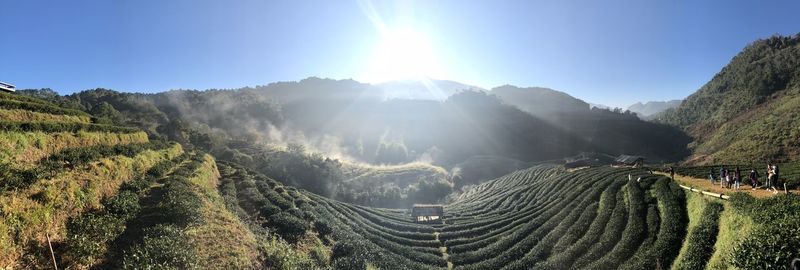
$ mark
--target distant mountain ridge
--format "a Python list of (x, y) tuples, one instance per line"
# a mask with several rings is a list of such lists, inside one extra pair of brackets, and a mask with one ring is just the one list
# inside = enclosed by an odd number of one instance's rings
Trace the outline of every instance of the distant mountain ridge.
[(627, 109), (635, 113), (643, 119), (648, 119), (668, 109), (678, 107), (683, 100), (671, 100), (669, 101), (649, 101), (645, 103), (638, 102), (628, 107)]
[(437, 100), (442, 101), (455, 94), (461, 91), (467, 90), (480, 91), (485, 91), (485, 89), (479, 87), (448, 80), (424, 79), (419, 80), (407, 80), (391, 81), (373, 84), (375, 88), (383, 93), (385, 99), (408, 99), (431, 100)]

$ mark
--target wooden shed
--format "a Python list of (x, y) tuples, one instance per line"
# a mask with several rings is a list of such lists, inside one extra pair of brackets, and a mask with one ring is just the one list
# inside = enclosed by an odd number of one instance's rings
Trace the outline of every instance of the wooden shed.
[(419, 222), (421, 223), (428, 222), (437, 221), (441, 220), (444, 214), (443, 205), (439, 204), (414, 204), (412, 208), (412, 216), (415, 222)]

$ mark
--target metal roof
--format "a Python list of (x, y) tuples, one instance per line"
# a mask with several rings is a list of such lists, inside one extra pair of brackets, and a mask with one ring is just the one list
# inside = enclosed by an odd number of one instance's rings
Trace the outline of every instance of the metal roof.
[(437, 204), (414, 204), (412, 208), (412, 216), (442, 216), (444, 212), (443, 209), (443, 205)]
[(628, 164), (636, 163), (637, 162), (644, 159), (645, 158), (641, 156), (625, 155), (619, 155), (621, 156), (617, 157), (616, 162)]

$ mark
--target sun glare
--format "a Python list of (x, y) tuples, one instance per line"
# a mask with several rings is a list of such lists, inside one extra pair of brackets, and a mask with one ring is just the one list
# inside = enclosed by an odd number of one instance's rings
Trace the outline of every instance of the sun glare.
[(437, 55), (434, 48), (425, 35), (411, 29), (404, 29), (397, 31), (389, 31), (383, 35), (383, 39), (379, 44), (370, 59), (370, 63), (364, 74), (363, 79), (372, 83), (389, 81), (394, 80), (409, 80), (442, 77), (441, 70)]

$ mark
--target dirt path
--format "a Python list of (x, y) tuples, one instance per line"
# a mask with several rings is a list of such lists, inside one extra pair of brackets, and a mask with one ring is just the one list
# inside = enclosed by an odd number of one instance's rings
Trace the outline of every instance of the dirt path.
[(435, 240), (440, 242), (440, 248), (439, 248), (442, 253), (443, 258), (446, 262), (447, 260), (447, 269), (453, 269), (453, 264), (449, 259), (449, 255), (447, 251), (447, 247), (444, 244), (439, 238), (439, 232), (434, 232), (434, 234)]
[[(729, 189), (722, 187), (719, 181), (717, 181), (712, 185), (709, 179), (702, 179), (679, 175), (675, 174), (675, 180), (679, 183), (686, 186), (702, 190), (731, 196), (738, 190)], [(782, 193), (782, 190), (777, 193), (765, 190), (763, 187), (759, 187), (754, 191), (750, 185), (742, 185), (738, 191), (739, 192), (744, 192), (749, 194), (752, 196), (759, 198), (767, 197)], [(653, 173), (669, 176), (669, 173), (655, 172)]]

